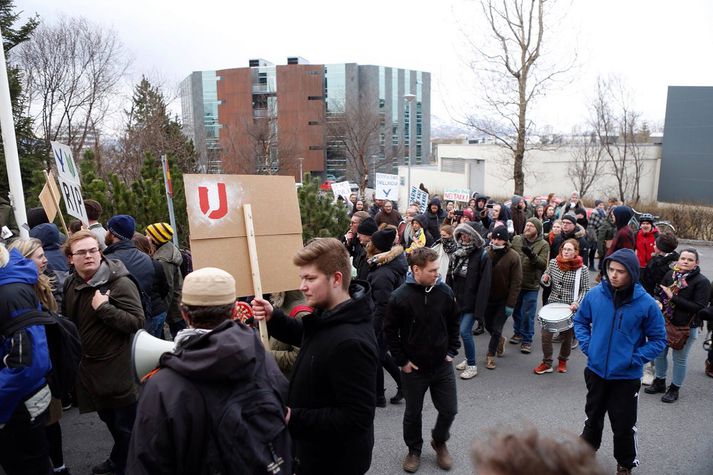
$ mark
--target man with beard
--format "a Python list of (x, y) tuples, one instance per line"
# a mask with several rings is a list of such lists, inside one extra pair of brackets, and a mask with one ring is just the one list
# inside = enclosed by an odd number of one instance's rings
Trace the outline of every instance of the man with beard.
[(523, 197), (518, 195), (513, 195), (511, 202), (510, 209), (511, 218), (513, 223), (514, 233), (515, 235), (519, 235), (523, 233), (524, 228), (526, 219), (526, 203)]
[(311, 241), (295, 255), (294, 264), (299, 268), (300, 288), (306, 299), (306, 304), (316, 310), (299, 320), (292, 319), (263, 299), (256, 298), (252, 301), (255, 320), (267, 320), (269, 333), (281, 341), (301, 347), (300, 352), (294, 367), (288, 395), (288, 427), (295, 441), (296, 474), (362, 474), (368, 471), (371, 461), (374, 438), (373, 422), (375, 411), (377, 366), (379, 362), (377, 345), (372, 322), (373, 306), (368, 283), (360, 281), (351, 282), (351, 270), (348, 253), (342, 243), (333, 238), (318, 238)]

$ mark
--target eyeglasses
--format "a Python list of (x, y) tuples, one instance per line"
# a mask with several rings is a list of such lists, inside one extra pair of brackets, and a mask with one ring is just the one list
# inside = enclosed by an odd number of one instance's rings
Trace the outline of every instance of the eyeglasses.
[(85, 250), (80, 250), (71, 254), (74, 256), (85, 256), (89, 254), (95, 254), (99, 252), (99, 248), (93, 248)]

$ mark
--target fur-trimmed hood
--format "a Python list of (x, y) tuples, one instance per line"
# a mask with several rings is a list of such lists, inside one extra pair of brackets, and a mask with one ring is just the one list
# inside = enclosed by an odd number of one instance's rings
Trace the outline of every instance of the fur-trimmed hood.
[(394, 245), (389, 251), (373, 254), (373, 252), (377, 250), (375, 246), (369, 246), (368, 251), (368, 262), (370, 266), (374, 267), (378, 267), (386, 264), (394, 260), (404, 253), (404, 247), (400, 245)]

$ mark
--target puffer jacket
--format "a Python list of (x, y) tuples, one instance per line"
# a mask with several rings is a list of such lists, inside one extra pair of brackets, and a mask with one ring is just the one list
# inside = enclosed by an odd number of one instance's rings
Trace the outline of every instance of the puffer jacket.
[[(103, 259), (98, 271), (87, 283), (76, 273), (72, 274), (65, 285), (62, 313), (77, 324), (83, 348), (78, 377), (77, 391), (80, 412), (89, 412), (96, 409), (124, 407), (136, 401), (138, 394), (131, 368), (131, 353), (133, 334), (144, 326), (144, 317), (139, 292), (133, 281), (128, 277), (129, 273), (121, 262), (108, 259)], [(95, 291), (105, 289), (110, 290), (110, 299), (95, 310), (91, 304)]]
[(169, 241), (158, 247), (153, 256), (162, 266), (168, 287), (168, 293), (165, 300), (167, 309), (167, 321), (172, 322), (180, 321), (182, 318), (179, 307), (182, 293), (183, 278), (180, 269), (183, 260), (179, 249)]
[(587, 293), (580, 305), (574, 319), (574, 330), (582, 351), (588, 358), (587, 367), (601, 378), (617, 380), (626, 379), (638, 379), (642, 377), (644, 364), (656, 358), (666, 346), (666, 334), (663, 317), (655, 301), (638, 282), (639, 270), (638, 260), (632, 250), (621, 250), (606, 258), (605, 262), (613, 260), (623, 264), (627, 269), (633, 283), (626, 289), (614, 289), (606, 278)]

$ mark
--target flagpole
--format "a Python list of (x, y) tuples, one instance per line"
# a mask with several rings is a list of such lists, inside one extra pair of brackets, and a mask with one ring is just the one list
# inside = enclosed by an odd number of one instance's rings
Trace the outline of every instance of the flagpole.
[(173, 238), (173, 244), (177, 247), (179, 246), (178, 239), (178, 231), (176, 226), (174, 209), (173, 204), (173, 194), (172, 183), (166, 155), (162, 155), (161, 160), (163, 172), (165, 188), (168, 206), (170, 225), (174, 231)]
[[(4, 48), (0, 57), (0, 127), (2, 131), (2, 136), (6, 166), (10, 191), (9, 196), (21, 237), (29, 239), (29, 230), (26, 224), (27, 219), (18, 152), (15, 131), (6, 62)], [(4, 44), (1, 30), (0, 32), (0, 44)]]

